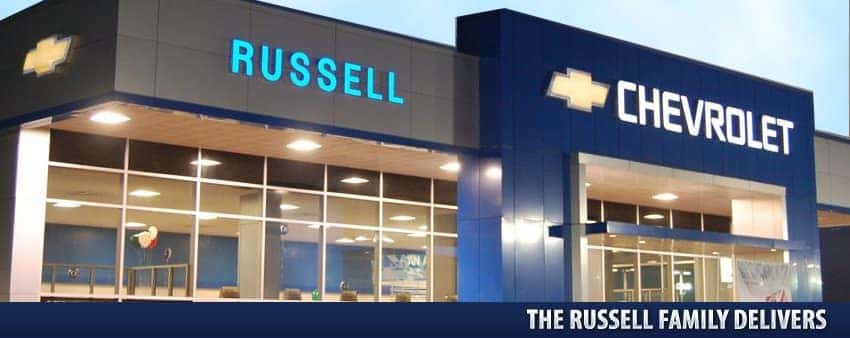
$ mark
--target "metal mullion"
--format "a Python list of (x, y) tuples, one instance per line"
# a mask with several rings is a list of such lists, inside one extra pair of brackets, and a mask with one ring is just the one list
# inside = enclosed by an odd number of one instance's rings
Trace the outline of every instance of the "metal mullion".
[[(195, 215), (191, 239), (192, 243), (191, 244), (192, 260), (191, 265), (192, 267), (191, 271), (192, 273), (190, 286), (190, 290), (187, 290), (188, 297), (195, 298), (197, 289), (198, 261), (199, 261), (198, 252), (199, 254), (198, 246), (200, 233), (200, 211), (201, 189), (201, 185), (202, 165), (196, 165), (195, 200)], [(197, 155), (196, 159), (199, 160), (202, 158), (202, 152), (201, 148), (197, 148)]]
[(327, 258), (326, 260), (327, 246), (327, 221), (328, 199), (327, 193), (328, 191), (328, 167), (325, 163), (323, 166), (323, 190), (322, 199), (323, 199), (322, 206), (322, 225), (320, 229), (320, 243), (319, 247), (321, 260), (319, 266), (319, 283), (318, 287), (320, 294), (320, 300), (324, 300), (326, 289), (326, 266)]
[[(268, 169), (268, 157), (263, 157), (263, 178), (261, 202), (261, 228), (259, 229), (260, 233), (260, 255), (259, 266), (260, 270), (259, 291), (259, 299), (265, 298), (265, 277), (265, 263), (266, 233), (267, 225), (265, 216), (267, 215), (267, 191)], [(279, 294), (274, 297), (279, 299)]]
[(123, 286), (124, 262), (125, 250), (124, 239), (126, 235), (126, 231), (125, 226), (127, 218), (127, 199), (128, 179), (129, 149), (129, 139), (125, 138), (124, 161), (122, 189), (121, 220), (116, 238), (118, 253), (117, 251), (116, 270), (115, 289), (118, 301), (121, 302), (123, 294)]
[(436, 208), (454, 210), (458, 210), (458, 207), (453, 205), (439, 204), (435, 203), (432, 205)]
[(433, 204), (432, 203), (426, 202), (422, 202), (412, 201), (397, 199), (386, 198), (382, 198), (382, 201), (389, 203), (407, 205), (416, 206), (429, 207)]
[(434, 233), (435, 228), (434, 209), (435, 211), (434, 202), (434, 179), (430, 178), (430, 206), (429, 210), (430, 214), (429, 231), (428, 239), (429, 243), (427, 249), (426, 254), (428, 258), (427, 260), (429, 271), (429, 278), (428, 285), (429, 287), (427, 300), (434, 303), (435, 267), (434, 250), (435, 238)]
[(190, 215), (194, 216), (195, 212), (193, 211), (176, 209), (160, 208), (153, 207), (135, 206), (127, 206), (126, 209), (131, 210), (144, 211), (161, 213), (165, 213), (185, 215)]
[[(199, 181), (202, 183), (228, 186), (237, 187), (249, 188), (258, 189), (263, 189), (263, 184), (258, 184), (242, 182), (225, 180), (206, 178), (200, 178), (199, 176)], [(202, 166), (197, 166), (200, 167)]]
[[(104, 167), (87, 165), (78, 164), (62, 162), (48, 161), (48, 167), (62, 168), (71, 169), (75, 169), (95, 172), (99, 172), (119, 174), (124, 174), (126, 169), (126, 165), (125, 163), (124, 168), (120, 169)], [(127, 148), (125, 144), (125, 149)]]
[(72, 202), (71, 203), (79, 204), (81, 206), (102, 208), (119, 209), (123, 208), (123, 204), (104, 203), (75, 200), (63, 199), (50, 198), (46, 198), (45, 201), (47, 203)]
[(158, 178), (173, 180), (192, 182), (196, 182), (198, 178), (177, 175), (158, 173), (140, 171), (128, 170), (128, 175)]
[(270, 185), (263, 185), (268, 189), (266, 190), (281, 191), (294, 192), (299, 193), (315, 195), (323, 195), (325, 191), (319, 191), (306, 189), (292, 188)]
[(360, 195), (343, 193), (333, 192), (326, 192), (326, 195), (330, 197), (338, 197), (352, 199), (360, 200), (364, 200), (376, 202), (380, 202), (380, 197)]
[(382, 278), (382, 270), (383, 262), (382, 264), (383, 246), (383, 210), (384, 204), (383, 200), (384, 188), (384, 172), (379, 172), (379, 204), (378, 230), (376, 254), (377, 279), (376, 283), (377, 289), (376, 291), (377, 295), (377, 301), (381, 302), (383, 297), (382, 292), (383, 283)]

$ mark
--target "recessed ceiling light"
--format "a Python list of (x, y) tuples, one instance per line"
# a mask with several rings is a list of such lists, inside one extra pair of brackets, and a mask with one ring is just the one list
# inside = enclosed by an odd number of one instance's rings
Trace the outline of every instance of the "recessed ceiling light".
[(145, 198), (155, 197), (160, 195), (160, 193), (155, 191), (143, 189), (138, 189), (129, 193), (130, 196)]
[(383, 242), (388, 243), (394, 243), (395, 241), (391, 238), (387, 236), (384, 236), (382, 239)]
[(301, 139), (290, 143), (285, 146), (288, 148), (296, 151), (305, 152), (309, 152), (318, 149), (323, 146), (319, 144), (310, 140), (305, 139)]
[(485, 172), (486, 177), (493, 179), (498, 179), (502, 177), (502, 170), (500, 167), (496, 166), (491, 166), (493, 167), (488, 168)]
[(353, 239), (345, 237), (335, 240), (335, 242), (340, 243), (354, 243), (355, 241)]
[(126, 228), (142, 228), (147, 226), (148, 225), (144, 223), (134, 222), (128, 222), (124, 224)]
[(282, 211), (287, 211), (296, 210), (300, 208), (299, 206), (291, 204), (287, 204), (283, 203), (285, 204), (280, 204), (279, 207)]
[(369, 241), (370, 239), (366, 237), (361, 235), (362, 236), (358, 236), (353, 239), (356, 241)]
[(120, 124), (126, 122), (130, 120), (126, 115), (111, 111), (101, 111), (91, 116), (90, 119), (91, 121), (103, 124), (113, 125)]
[(440, 166), (440, 169), (450, 172), (457, 172), (459, 171), (461, 167), (459, 162), (450, 162)]
[(419, 230), (427, 230), (428, 226), (427, 228), (427, 225), (420, 225), (420, 226), (416, 228)]
[(398, 215), (390, 217), (390, 220), (397, 221), (411, 221), (416, 219), (416, 217), (407, 215)]
[(591, 185), (591, 183), (587, 182), (585, 183), (585, 187), (590, 187)]
[(427, 237), (425, 236), (427, 235), (423, 232), (417, 232), (415, 233), (411, 233), (407, 234), (408, 237), (421, 238)]
[(611, 238), (615, 238), (618, 236), (615, 234), (609, 234), (608, 237)]
[(640, 240), (639, 239), (638, 244), (644, 244), (647, 242), (644, 240)]
[(208, 213), (200, 213), (197, 217), (201, 220), (214, 220), (218, 218), (216, 215)]
[(199, 165), (203, 167), (214, 166), (220, 165), (222, 163), (221, 162), (213, 160), (207, 159), (200, 159), (202, 160), (197, 160), (190, 162), (190, 164), (195, 165)]
[(661, 214), (655, 213), (651, 213), (653, 214), (648, 214), (643, 217), (643, 218), (651, 220), (655, 220), (664, 219), (665, 217)]
[(73, 202), (69, 202), (63, 201), (61, 202), (57, 202), (53, 204), (54, 207), (61, 208), (77, 208), (81, 206), (80, 204)]
[(652, 196), (653, 199), (664, 201), (672, 201), (678, 199), (678, 196), (672, 193), (662, 193)]
[(774, 248), (772, 248), (771, 247), (770, 252), (775, 252), (778, 250)]
[(360, 178), (362, 177), (353, 176), (341, 180), (342, 183), (353, 184), (362, 184), (367, 183), (370, 181), (368, 179)]
[(719, 252), (715, 251), (710, 254), (714, 255), (719, 255)]

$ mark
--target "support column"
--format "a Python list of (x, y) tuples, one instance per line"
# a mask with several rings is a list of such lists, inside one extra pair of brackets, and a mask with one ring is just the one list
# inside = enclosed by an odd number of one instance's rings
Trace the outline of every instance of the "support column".
[(585, 301), (589, 299), (588, 292), (588, 275), (587, 238), (585, 234), (585, 223), (587, 219), (586, 198), (586, 172), (585, 165), (579, 162), (579, 155), (574, 155), (570, 158), (569, 173), (569, 202), (570, 218), (568, 224), (565, 224), (564, 235), (569, 234), (569, 238), (564, 238), (565, 245), (569, 245), (569, 250), (564, 251), (569, 254), (565, 259), (566, 267), (571, 273), (571, 281), (572, 297), (572, 301)]
[(40, 296), (44, 239), (47, 184), (50, 134), (48, 129), (16, 129), (4, 131), (0, 135), (0, 301), (40, 301)]

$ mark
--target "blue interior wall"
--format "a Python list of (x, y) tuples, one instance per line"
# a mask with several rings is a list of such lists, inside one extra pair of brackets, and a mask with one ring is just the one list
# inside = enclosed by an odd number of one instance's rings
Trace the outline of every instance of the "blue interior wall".
[[(499, 195), (469, 192), (459, 195), (459, 277), (460, 298), (466, 300), (520, 301), (559, 301), (572, 299), (570, 268), (571, 260), (569, 231), (562, 243), (556, 243), (538, 228), (570, 220), (569, 193), (570, 157), (580, 152), (784, 186), (786, 190), (789, 239), (806, 243), (808, 249), (791, 252), (791, 260), (798, 268), (793, 294), (794, 300), (820, 300), (821, 292), (817, 283), (809, 283), (811, 271), (801, 267), (819, 263), (819, 244), (816, 223), (813, 137), (814, 131), (812, 94), (575, 28), (508, 10), (498, 10), (458, 18), (457, 46), (459, 51), (480, 56), (481, 158), (500, 160), (503, 172)], [(644, 126), (623, 123), (616, 118), (616, 82), (626, 80), (753, 111), (755, 120), (765, 113), (794, 121), (790, 156), (766, 152)], [(611, 85), (604, 109), (596, 108), (590, 113), (567, 109), (564, 101), (546, 97), (545, 92), (554, 71), (564, 72), (567, 67), (590, 72), (594, 80)], [(475, 160), (464, 158), (459, 191), (481, 189), (480, 168)], [(500, 213), (476, 214), (465, 210), (488, 204), (500, 204)], [(502, 225), (481, 226), (483, 221), (502, 216)], [(483, 238), (512, 239), (501, 241), (494, 247), (484, 245)], [(500, 288), (502, 292), (485, 292), (485, 289)], [(521, 233), (527, 234), (521, 241), (517, 236)]]

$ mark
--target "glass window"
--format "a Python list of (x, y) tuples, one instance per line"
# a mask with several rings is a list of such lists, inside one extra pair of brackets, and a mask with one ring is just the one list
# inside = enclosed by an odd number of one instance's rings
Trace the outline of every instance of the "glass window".
[(386, 228), (392, 228), (422, 231), (429, 231), (430, 226), (430, 208), (426, 206), (421, 206), (390, 203), (384, 203), (383, 218), (383, 226)]
[(377, 263), (376, 258), (377, 232), (355, 229), (332, 227), (327, 229), (326, 268), (326, 290), (324, 300), (343, 301), (377, 301), (376, 295), (377, 285)]
[(602, 201), (593, 199), (587, 199), (587, 220), (589, 223), (593, 223), (597, 222), (602, 221), (601, 208)]
[(262, 189), (216, 184), (203, 183), (201, 186), (200, 201), (200, 205), (201, 211), (207, 212), (251, 216), (262, 216)]
[(457, 183), (453, 181), (434, 180), (434, 203), (438, 204), (451, 205), (457, 205)]
[(606, 300), (620, 302), (633, 302), (638, 300), (635, 269), (637, 264), (637, 255), (632, 252), (626, 252), (614, 250), (610, 250), (605, 253), (606, 278), (605, 282), (606, 292)]
[(91, 202), (121, 204), (122, 202), (123, 174), (74, 169), (55, 167), (50, 167), (48, 171), (48, 186), (47, 197), (58, 199)]
[(625, 223), (637, 224), (636, 219), (637, 213), (636, 206), (631, 204), (627, 204), (605, 201), (604, 204), (604, 212), (605, 220), (608, 221), (624, 222)]
[(265, 282), (264, 298), (271, 299), (298, 300), (319, 300), (319, 284), (320, 248), (321, 228), (317, 225), (306, 225), (269, 222), (266, 227)]
[(587, 248), (588, 258), (588, 277), (589, 281), (588, 286), (588, 301), (600, 302), (605, 301), (605, 293), (603, 279), (605, 275), (605, 268), (603, 265), (603, 258), (605, 251), (603, 250)]
[(378, 202), (365, 200), (354, 199), (335, 197), (328, 197), (327, 221), (333, 223), (378, 226)]
[(42, 292), (81, 295), (95, 294), (100, 295), (115, 294), (116, 258), (117, 229), (121, 222), (121, 209), (80, 206), (75, 207), (48, 205), (46, 209), (46, 218), (43, 255)]
[(192, 163), (197, 161), (198, 155), (198, 150), (194, 148), (165, 144), (131, 140), (129, 146), (130, 151), (128, 166), (130, 170), (193, 177), (197, 176), (197, 169)]
[(672, 215), (673, 227), (680, 229), (701, 230), (701, 215), (698, 213), (676, 210), (672, 210)]
[(191, 269), (191, 236), (194, 225), (194, 216), (187, 215), (133, 210), (127, 210), (127, 221), (125, 225), (126, 231), (124, 241), (125, 249), (124, 268), (125, 274), (124, 278), (125, 294), (133, 296), (168, 296), (183, 297), (190, 296), (189, 289), (190, 282), (187, 277)]
[(441, 302), (455, 302), (458, 300), (457, 295), (457, 240), (454, 238), (434, 236), (434, 250), (433, 254), (434, 260), (434, 301)]
[(231, 181), (235, 181), (256, 184), (263, 184), (263, 158), (255, 156), (203, 149), (200, 163), (202, 167), (202, 177), (207, 178)]
[(161, 208), (188, 210), (195, 210), (195, 183), (189, 181), (175, 180), (144, 176), (128, 175), (127, 200), (128, 205)]
[(434, 231), (444, 233), (457, 233), (457, 211), (452, 209), (434, 208)]
[(669, 227), (669, 221), (670, 211), (666, 209), (644, 206), (639, 207), (640, 216), (639, 223), (643, 225), (651, 225), (663, 227)]
[(669, 256), (655, 254), (641, 253), (640, 257), (641, 287), (641, 302), (651, 302), (672, 301), (671, 277), (669, 268), (670, 260)]
[(704, 231), (716, 232), (725, 233), (729, 233), (731, 229), (731, 217), (717, 215), (705, 214), (704, 213), (703, 218)]
[(733, 301), (733, 276), (731, 272), (732, 268), (732, 262), (730, 258), (724, 257), (719, 259), (711, 258), (704, 258), (705, 288), (705, 301)]
[(205, 219), (200, 220), (198, 243), (198, 277), (195, 297), (208, 298), (260, 298), (260, 271), (263, 265), (260, 258), (260, 251), (262, 247), (262, 233), (263, 229), (260, 221), (243, 220), (228, 218), (221, 218)]
[(418, 177), (401, 175), (396, 174), (384, 173), (383, 176), (384, 197), (387, 198), (404, 200), (430, 203), (431, 195), (430, 189), (431, 185), (430, 179)]
[(379, 186), (379, 175), (377, 172), (359, 169), (332, 166), (328, 166), (328, 191), (333, 192), (372, 196), (378, 196)]
[(306, 221), (322, 221), (322, 195), (300, 193), (281, 189), (282, 190), (270, 190), (267, 194), (267, 199), (266, 216), (271, 218)]
[(75, 133), (54, 129), (51, 132), (50, 152), (49, 157), (51, 161), (120, 169), (124, 168), (124, 160), (125, 140), (120, 138), (111, 137), (96, 135)]
[(429, 299), (428, 288), (429, 271), (427, 260), (428, 238), (425, 233), (406, 233), (384, 232), (382, 255), (382, 300), (387, 301), (403, 302), (420, 301), (425, 301)]
[(673, 256), (674, 267), (673, 274), (673, 284), (675, 301), (680, 302), (692, 302), (704, 300), (702, 280), (702, 259), (693, 257)]
[(272, 158), (268, 158), (268, 177), (267, 181), (268, 185), (313, 190), (323, 190), (324, 182), (324, 166), (320, 164)]

